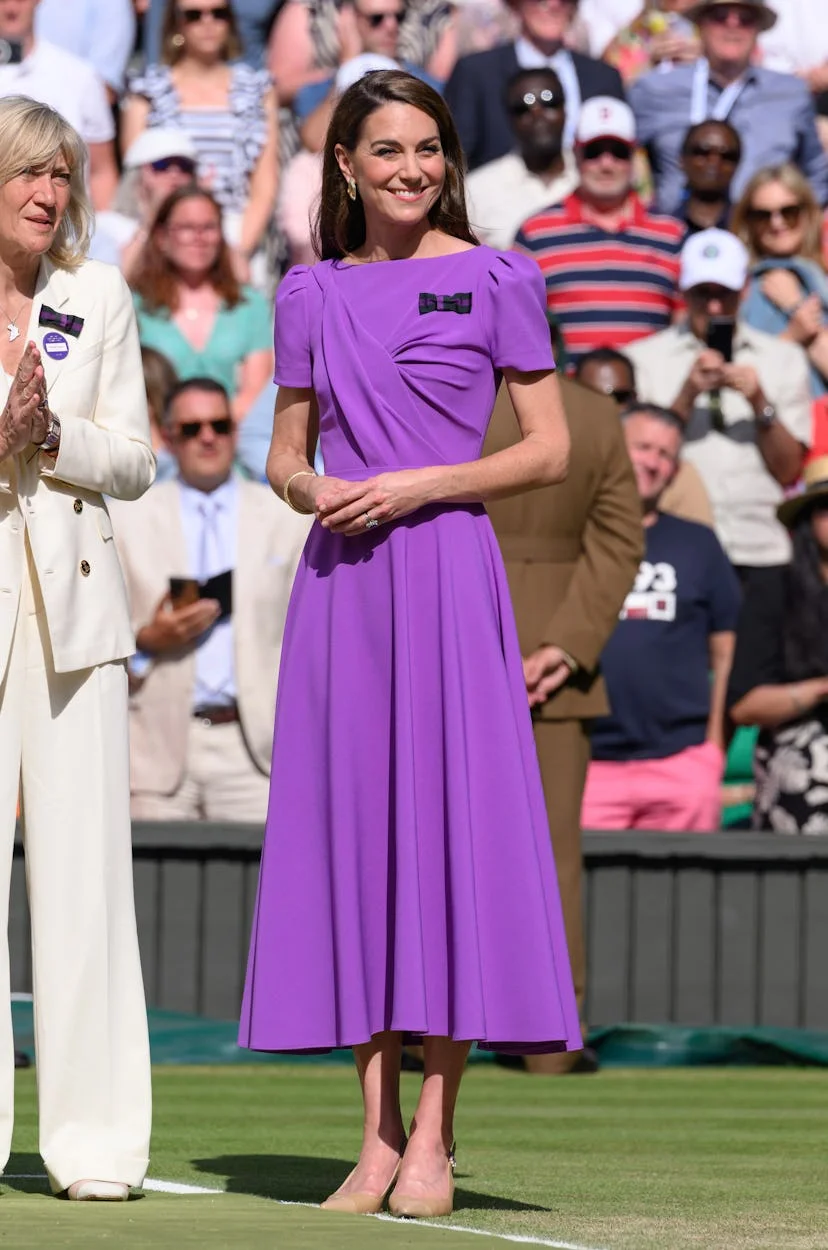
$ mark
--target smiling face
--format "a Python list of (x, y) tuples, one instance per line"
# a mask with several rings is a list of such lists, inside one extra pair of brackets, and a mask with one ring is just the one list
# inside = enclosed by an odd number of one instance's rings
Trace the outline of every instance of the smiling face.
[(70, 200), (71, 191), (69, 166), (64, 157), (60, 153), (47, 167), (26, 170), (0, 187), (0, 239), (5, 247), (15, 252), (38, 256), (49, 252)]
[(353, 152), (338, 144), (334, 152), (344, 178), (354, 177), (364, 210), (367, 237), (380, 228), (414, 229), (426, 223), (430, 211), (438, 201), (445, 181), (446, 165), (436, 121), (426, 113), (408, 104), (396, 102), (382, 105), (366, 118)]
[(807, 221), (806, 211), (799, 197), (781, 182), (769, 182), (753, 191), (746, 215), (756, 252), (761, 256), (774, 257), (789, 257), (802, 253)]
[(627, 448), (634, 471), (639, 495), (646, 512), (653, 509), (676, 472), (681, 444), (681, 436), (678, 430), (664, 421), (643, 413), (634, 413), (625, 419), (623, 426)]
[(194, 279), (203, 278), (213, 267), (218, 257), (222, 240), (220, 214), (216, 206), (205, 198), (194, 196), (178, 202), (172, 209), (165, 225), (158, 228), (158, 241), (161, 251), (180, 273)]

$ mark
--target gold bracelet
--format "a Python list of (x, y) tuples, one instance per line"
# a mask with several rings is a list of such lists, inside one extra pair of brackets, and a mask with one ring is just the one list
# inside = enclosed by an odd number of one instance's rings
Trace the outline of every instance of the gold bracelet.
[(313, 470), (304, 470), (302, 471), (297, 471), (288, 478), (283, 489), (283, 499), (292, 510), (302, 515), (310, 515), (312, 510), (306, 510), (298, 507), (290, 501), (289, 490), (291, 484), (296, 477), (303, 476), (318, 476)]

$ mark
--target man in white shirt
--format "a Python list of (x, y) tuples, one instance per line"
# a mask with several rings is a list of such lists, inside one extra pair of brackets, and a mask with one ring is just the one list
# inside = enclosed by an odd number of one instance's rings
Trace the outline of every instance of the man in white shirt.
[(552, 69), (518, 70), (506, 87), (506, 104), (516, 142), (516, 150), (473, 170), (466, 179), (467, 204), (472, 227), (484, 243), (501, 250), (510, 249), (521, 223), (538, 210), (560, 202), (574, 191), (580, 180), (573, 150), (562, 148), (565, 119), (565, 99), (559, 78)]
[(758, 570), (787, 563), (791, 556), (788, 535), (775, 516), (785, 490), (798, 480), (811, 434), (811, 403), (807, 357), (798, 345), (750, 328), (737, 317), (750, 259), (741, 241), (728, 232), (711, 228), (689, 237), (681, 253), (680, 285), (687, 304), (687, 321), (629, 345), (625, 350), (635, 366), (638, 398), (673, 410), (685, 423), (684, 457), (697, 467), (713, 504), (716, 531), (730, 559), (746, 582)]
[(133, 819), (166, 820), (213, 819), (264, 822), (267, 809), (276, 684), (286, 612), (292, 582), (312, 518), (293, 513), (275, 498), (270, 488), (233, 475), (236, 432), (225, 390), (212, 379), (197, 378), (177, 383), (166, 405), (165, 435), (178, 464), (178, 476), (148, 491), (140, 508), (112, 509), (115, 536), (125, 577), (139, 654), (131, 661), (130, 744), (132, 811)]
[(10, 60), (0, 67), (0, 96), (24, 95), (55, 108), (76, 129), (88, 146), (90, 158), (88, 175), (92, 202), (96, 210), (108, 209), (118, 182), (114, 143), (114, 121), (104, 84), (88, 63), (61, 48), (34, 36), (35, 11), (40, 0), (0, 0), (0, 39), (8, 42)]

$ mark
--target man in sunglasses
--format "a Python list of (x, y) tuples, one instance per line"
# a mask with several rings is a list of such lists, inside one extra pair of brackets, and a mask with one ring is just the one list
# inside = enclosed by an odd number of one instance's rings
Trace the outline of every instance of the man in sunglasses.
[(565, 104), (562, 86), (556, 73), (552, 69), (519, 70), (507, 84), (505, 101), (515, 139), (515, 150), (472, 171), (465, 180), (469, 218), (480, 240), (501, 251), (510, 248), (521, 223), (529, 213), (559, 202), (572, 192), (578, 184), (578, 174), (573, 151), (562, 147), (565, 121)]
[(684, 457), (698, 468), (710, 496), (718, 536), (743, 582), (762, 578), (766, 569), (788, 563), (791, 543), (775, 512), (787, 489), (798, 480), (811, 435), (810, 387), (807, 357), (799, 345), (756, 330), (741, 320), (739, 310), (749, 264), (748, 252), (738, 237), (714, 228), (689, 237), (682, 251), (680, 284), (688, 309), (684, 322), (632, 345), (627, 351), (635, 366), (639, 399), (670, 407), (685, 422)]
[(283, 507), (267, 487), (237, 477), (233, 470), (237, 434), (225, 388), (207, 377), (179, 382), (166, 401), (164, 434), (178, 465), (177, 477), (149, 491), (140, 510), (113, 508), (113, 522), (127, 586), (139, 654), (131, 663), (133, 690), (130, 709), (132, 813), (135, 819), (164, 820), (216, 819), (264, 822), (267, 805), (276, 680), (289, 593), (310, 520)]
[(630, 90), (630, 102), (635, 113), (639, 143), (647, 149), (655, 177), (657, 205), (662, 212), (679, 213), (684, 183), (681, 167), (681, 146), (688, 127), (706, 120), (729, 121), (742, 137), (742, 158), (733, 181), (732, 196), (738, 198), (750, 177), (762, 167), (789, 161), (799, 166), (808, 177), (820, 205), (828, 202), (828, 160), (818, 137), (813, 99), (805, 81), (791, 74), (781, 74), (754, 63), (759, 35), (776, 24), (776, 12), (763, 0), (701, 0), (686, 15), (698, 24), (703, 55), (696, 63), (674, 67), (669, 73), (652, 72), (639, 79)]
[(677, 288), (683, 226), (675, 220), (648, 212), (633, 190), (634, 118), (628, 105), (609, 97), (597, 97), (584, 104), (577, 124), (575, 154), (580, 178), (579, 188), (561, 204), (546, 209), (524, 221), (515, 239), (515, 248), (532, 256), (541, 267), (546, 283), (548, 308), (561, 330), (570, 360), (575, 363), (582, 354), (602, 346), (620, 347), (669, 326), (680, 305)]
[(709, 120), (690, 127), (682, 145), (681, 163), (686, 182), (680, 216), (685, 223), (688, 235), (713, 227), (727, 229), (732, 206), (731, 187), (742, 156), (741, 137), (729, 122)]

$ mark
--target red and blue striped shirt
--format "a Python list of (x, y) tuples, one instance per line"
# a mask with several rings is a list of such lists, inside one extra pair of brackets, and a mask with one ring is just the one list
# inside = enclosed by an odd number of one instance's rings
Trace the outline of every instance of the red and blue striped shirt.
[(535, 259), (545, 278), (548, 308), (560, 328), (571, 362), (599, 346), (621, 349), (629, 343), (667, 328), (684, 304), (678, 289), (679, 257), (686, 230), (684, 224), (670, 217), (648, 213), (636, 195), (630, 196), (630, 216), (611, 234), (584, 218), (582, 201), (577, 191), (562, 202), (526, 219), (516, 237), (514, 247)]

